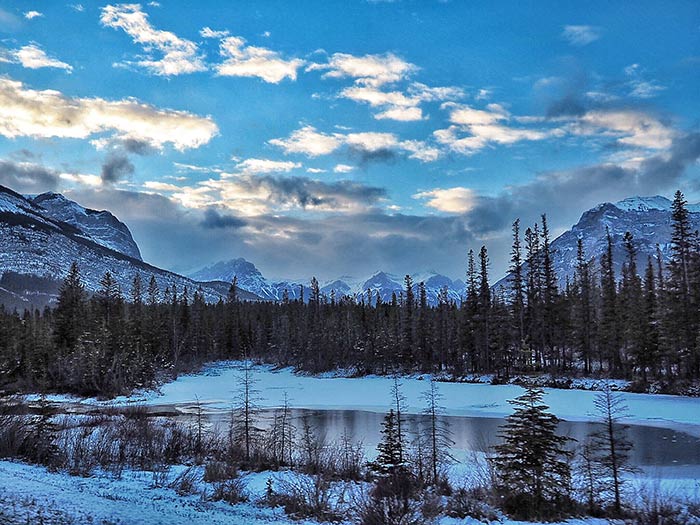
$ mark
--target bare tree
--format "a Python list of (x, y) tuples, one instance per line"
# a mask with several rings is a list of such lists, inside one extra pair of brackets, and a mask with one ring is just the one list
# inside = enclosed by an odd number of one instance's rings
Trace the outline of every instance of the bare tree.
[(618, 515), (621, 511), (621, 489), (624, 481), (623, 474), (633, 472), (634, 468), (629, 464), (629, 452), (632, 448), (632, 444), (628, 439), (626, 434), (627, 426), (620, 422), (628, 413), (628, 409), (621, 395), (613, 391), (607, 382), (604, 389), (597, 395), (594, 401), (596, 413), (602, 425), (602, 429), (592, 435), (592, 441), (595, 451), (595, 457), (606, 481), (608, 491), (612, 492), (614, 509)]
[(238, 393), (234, 410), (234, 414), (235, 428), (234, 433), (237, 442), (243, 446), (245, 460), (250, 461), (252, 448), (257, 430), (255, 426), (255, 421), (260, 409), (259, 403), (261, 402), (260, 391), (255, 388), (256, 382), (253, 371), (253, 366), (250, 360), (246, 359), (243, 364)]
[(430, 460), (430, 467), (433, 484), (437, 484), (440, 478), (441, 470), (452, 458), (450, 454), (449, 450), (454, 444), (452, 439), (448, 421), (442, 417), (438, 417), (444, 413), (444, 408), (439, 405), (443, 397), (440, 393), (436, 382), (432, 377), (428, 388), (423, 394), (423, 398), (425, 402), (424, 414), (428, 416), (427, 440), (428, 444)]

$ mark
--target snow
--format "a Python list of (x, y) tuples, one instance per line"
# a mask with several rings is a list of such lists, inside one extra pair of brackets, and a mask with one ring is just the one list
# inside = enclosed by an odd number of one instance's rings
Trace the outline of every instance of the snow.
[[(261, 395), (261, 407), (272, 408), (282, 406), (286, 391), (294, 408), (361, 410), (383, 413), (390, 408), (392, 378), (373, 376), (359, 378), (315, 377), (296, 374), (290, 369), (275, 370), (269, 366), (256, 366), (254, 376)], [(209, 367), (201, 374), (183, 376), (172, 382), (164, 384), (158, 392), (150, 392), (129, 397), (117, 398), (116, 404), (139, 402), (151, 405), (168, 405), (192, 403), (197, 400), (213, 409), (229, 409), (239, 384), (241, 362), (223, 362)], [(681, 430), (700, 436), (700, 398), (619, 392), (630, 411), (626, 422)], [(446, 415), (477, 417), (505, 417), (513, 411), (508, 401), (522, 394), (522, 388), (515, 385), (499, 385), (440, 382), (439, 387)], [(593, 401), (598, 393), (594, 391), (554, 389), (545, 389), (545, 402), (558, 417), (571, 421), (595, 421)], [(423, 406), (422, 393), (426, 390), (429, 375), (401, 378), (402, 389), (408, 404), (407, 414), (420, 414)]]
[[(135, 525), (219, 525), (245, 524), (250, 525), (266, 525), (271, 522), (283, 524), (296, 523), (314, 523), (309, 521), (293, 522), (286, 517), (281, 509), (262, 508), (250, 503), (232, 506), (226, 503), (206, 501), (199, 495), (181, 496), (169, 488), (154, 488), (152, 472), (126, 471), (120, 480), (108, 474), (91, 478), (73, 477), (63, 473), (52, 473), (41, 467), (0, 460), (0, 508), (10, 509), (10, 501), (23, 502), (27, 509), (27, 523), (34, 523), (39, 511), (45, 516), (50, 513), (46, 509), (60, 509), (61, 514), (70, 517), (78, 523), (113, 523)], [(26, 500), (31, 496), (32, 503)], [(0, 518), (4, 518), (1, 510)]]
[(657, 196), (645, 197), (633, 197), (622, 200), (614, 204), (617, 208), (626, 211), (642, 211), (659, 210), (666, 211), (671, 209), (671, 201), (663, 196), (655, 195)]

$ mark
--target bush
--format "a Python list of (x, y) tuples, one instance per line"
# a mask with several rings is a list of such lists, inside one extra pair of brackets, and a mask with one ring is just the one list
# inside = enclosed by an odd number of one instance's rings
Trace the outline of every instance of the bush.
[(463, 487), (456, 490), (448, 497), (445, 512), (447, 516), (462, 519), (467, 517), (471, 517), (480, 521), (490, 522), (499, 520), (500, 516), (499, 512), (487, 503), (488, 497), (485, 491), (478, 489), (468, 489)]
[(271, 506), (280, 506), (284, 508), (286, 514), (295, 519), (313, 518), (319, 521), (339, 522), (343, 520), (343, 514), (331, 505), (330, 496), (330, 485), (321, 475), (309, 476), (299, 475), (292, 479), (278, 480), (280, 491), (269, 490), (264, 502)]
[(215, 483), (211, 499), (215, 501), (225, 501), (232, 505), (248, 501), (249, 498), (245, 490), (245, 484), (241, 478), (234, 479), (229, 479)]
[(238, 476), (237, 468), (233, 465), (227, 462), (211, 460), (205, 464), (203, 480), (210, 483), (228, 480), (235, 478)]
[(170, 483), (169, 487), (175, 490), (180, 495), (189, 495), (197, 493), (197, 484), (199, 477), (197, 470), (193, 467), (189, 467), (181, 473)]

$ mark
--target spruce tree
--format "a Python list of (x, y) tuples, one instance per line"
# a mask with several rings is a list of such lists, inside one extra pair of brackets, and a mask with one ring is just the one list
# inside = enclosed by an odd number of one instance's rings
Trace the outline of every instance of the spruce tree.
[(543, 390), (529, 385), (524, 394), (509, 402), (515, 407), (514, 413), (507, 418), (499, 433), (502, 443), (494, 447), (495, 454), (491, 459), (496, 478), (496, 487), (506, 511), (515, 517), (522, 519), (549, 518), (562, 515), (571, 504), (570, 495), (571, 474), (568, 461), (572, 453), (566, 449), (569, 438), (556, 434), (559, 418), (547, 411), (549, 407), (542, 403)]

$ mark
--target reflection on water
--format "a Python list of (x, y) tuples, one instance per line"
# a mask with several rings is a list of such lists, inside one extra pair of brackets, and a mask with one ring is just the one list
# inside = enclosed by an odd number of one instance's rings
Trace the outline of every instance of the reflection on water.
[[(640, 468), (684, 467), (685, 472), (700, 478), (700, 438), (681, 432), (667, 429), (637, 425), (630, 425), (627, 431), (629, 439), (634, 445), (630, 455), (631, 464)], [(381, 437), (380, 432), (384, 414), (357, 410), (320, 410), (290, 409), (297, 428), (301, 429), (301, 420), (305, 415), (320, 435), (324, 435), (327, 442), (340, 441), (344, 431), (354, 441), (361, 441), (367, 450), (374, 450)], [(450, 425), (456, 455), (464, 456), (465, 451), (485, 452), (498, 442), (499, 426), (505, 422), (502, 418), (493, 418), (450, 416), (440, 416)], [(565, 421), (560, 423), (559, 432), (583, 443), (591, 433), (600, 430), (602, 426), (598, 423)], [(409, 438), (429, 422), (427, 416), (407, 414), (404, 418), (404, 427)], [(275, 410), (261, 411), (258, 427), (265, 428), (269, 426)], [(209, 415), (215, 422), (224, 423), (228, 420), (229, 414), (221, 412)]]

